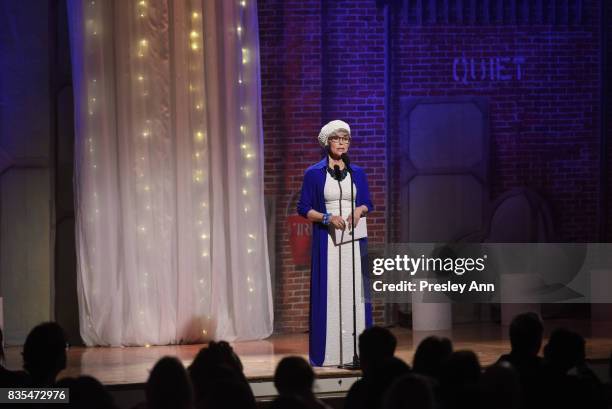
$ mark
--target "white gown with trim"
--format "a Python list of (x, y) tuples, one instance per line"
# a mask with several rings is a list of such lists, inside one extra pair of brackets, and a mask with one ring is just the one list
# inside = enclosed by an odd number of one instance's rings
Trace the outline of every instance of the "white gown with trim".
[[(328, 236), (327, 289), (327, 310), (326, 333), (324, 366), (351, 363), (353, 359), (353, 300), (351, 296), (352, 286), (352, 247), (350, 242), (336, 246), (332, 237), (332, 227)], [(351, 207), (350, 175), (346, 176), (340, 183), (326, 171), (326, 180), (324, 188), (324, 195), (327, 212), (333, 215), (340, 215), (345, 219), (350, 215)], [(365, 328), (365, 306), (362, 295), (361, 263), (359, 242), (355, 241), (355, 283), (356, 317), (357, 337)], [(356, 197), (356, 188), (353, 183), (354, 197)]]

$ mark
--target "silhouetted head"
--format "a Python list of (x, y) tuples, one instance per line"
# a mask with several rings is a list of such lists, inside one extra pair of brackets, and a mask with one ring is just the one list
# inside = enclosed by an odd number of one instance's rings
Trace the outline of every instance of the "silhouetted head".
[(312, 388), (315, 376), (313, 370), (306, 360), (297, 356), (293, 356), (284, 358), (280, 361), (276, 369), (274, 377), (274, 384), (280, 395), (307, 395), (312, 393)]
[(373, 362), (382, 360), (391, 357), (394, 355), (397, 343), (395, 336), (387, 329), (376, 326), (363, 330), (359, 337), (359, 350), (361, 366), (364, 373), (369, 370)]
[(443, 366), (440, 378), (440, 389), (442, 392), (441, 397), (445, 402), (444, 406), (450, 408), (456, 409), (473, 408), (478, 405), (478, 396), (477, 391), (481, 368), (477, 357), (473, 351), (463, 350), (453, 352), (449, 357)]
[(212, 382), (211, 387), (208, 393), (196, 406), (197, 408), (208, 409), (224, 409), (228, 408), (245, 409), (256, 409), (256, 401), (248, 383), (240, 381), (217, 380)]
[(585, 361), (585, 341), (583, 337), (577, 333), (563, 328), (554, 330), (547, 344), (544, 348), (544, 356), (546, 363), (555, 369), (564, 373), (573, 367)]
[(518, 374), (511, 364), (505, 361), (501, 361), (487, 368), (480, 378), (479, 385), (481, 399), (481, 407), (484, 409), (517, 409), (521, 407), (521, 392), (520, 379)]
[(27, 336), (23, 349), (23, 367), (31, 376), (35, 386), (49, 385), (53, 383), (58, 373), (66, 367), (66, 340), (62, 328), (56, 322), (48, 322), (36, 326)]
[(217, 342), (211, 341), (208, 346), (200, 350), (188, 368), (188, 372), (191, 380), (195, 395), (195, 400), (202, 400), (210, 390), (212, 383), (217, 380), (221, 380), (229, 382), (240, 382), (247, 383), (243, 373), (243, 367), (238, 357), (228, 343), (224, 341)]
[(537, 356), (542, 343), (543, 330), (543, 326), (541, 321), (537, 314), (529, 312), (518, 315), (512, 320), (509, 331), (512, 353), (522, 355)]
[(191, 407), (192, 403), (192, 389), (190, 380), (184, 367), (180, 361), (174, 357), (162, 357), (153, 368), (149, 376), (146, 386), (146, 391), (147, 409), (186, 409)]
[(201, 349), (196, 356), (189, 368), (191, 370), (192, 368), (197, 369), (201, 367), (212, 367), (220, 365), (225, 365), (231, 367), (241, 374), (243, 371), (243, 366), (240, 360), (229, 343), (225, 341), (218, 341), (220, 342), (210, 341), (207, 347)]
[(367, 375), (362, 379), (366, 380), (365, 385), (367, 389), (365, 407), (372, 408), (376, 408), (380, 407), (384, 393), (395, 380), (410, 372), (410, 367), (403, 361), (396, 357), (392, 356), (377, 360), (372, 362)]
[(455, 385), (460, 384), (474, 383), (478, 381), (481, 373), (481, 368), (476, 354), (470, 350), (460, 350), (452, 353), (448, 358), (443, 368), (444, 373), (443, 376), (447, 383), (451, 383)]
[(438, 379), (440, 375), (441, 368), (453, 351), (452, 343), (448, 338), (435, 336), (429, 336), (420, 343), (413, 358), (413, 371), (417, 373), (429, 376)]
[[(77, 378), (64, 378), (58, 381), (54, 386), (58, 388), (69, 388), (69, 399), (70, 403), (65, 406), (68, 409), (116, 409), (112, 396), (98, 380), (90, 376), (82, 376)], [(65, 405), (57, 405), (63, 407)]]
[(382, 409), (434, 409), (434, 394), (431, 380), (425, 376), (409, 373), (402, 376), (395, 380), (387, 390), (383, 398)]

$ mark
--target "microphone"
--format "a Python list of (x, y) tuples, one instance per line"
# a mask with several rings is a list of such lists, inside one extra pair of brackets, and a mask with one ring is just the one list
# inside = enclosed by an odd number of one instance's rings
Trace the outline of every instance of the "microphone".
[(342, 176), (342, 174), (340, 170), (339, 165), (335, 165), (334, 168), (334, 178), (339, 181), (341, 180)]
[(350, 166), (350, 159), (348, 155), (349, 154), (343, 153), (341, 155), (341, 159), (344, 161), (345, 165), (349, 172), (352, 172), (352, 168)]

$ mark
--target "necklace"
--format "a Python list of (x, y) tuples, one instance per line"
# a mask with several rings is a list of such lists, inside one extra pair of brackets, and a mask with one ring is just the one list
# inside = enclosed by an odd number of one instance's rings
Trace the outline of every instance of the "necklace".
[(332, 177), (333, 178), (340, 181), (344, 180), (348, 173), (348, 169), (346, 168), (340, 170), (340, 177), (338, 178), (334, 169), (332, 169), (328, 166), (327, 168), (326, 166), (327, 171)]

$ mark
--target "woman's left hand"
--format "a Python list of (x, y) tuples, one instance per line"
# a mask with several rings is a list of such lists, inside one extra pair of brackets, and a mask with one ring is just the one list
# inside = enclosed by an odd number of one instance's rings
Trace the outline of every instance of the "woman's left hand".
[[(355, 209), (354, 218), (354, 223), (356, 227), (362, 215), (363, 211), (364, 210), (360, 207), (359, 207)], [(350, 213), (347, 219), (347, 225), (349, 230), (352, 230), (352, 225), (351, 223), (352, 219)]]

